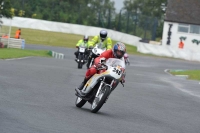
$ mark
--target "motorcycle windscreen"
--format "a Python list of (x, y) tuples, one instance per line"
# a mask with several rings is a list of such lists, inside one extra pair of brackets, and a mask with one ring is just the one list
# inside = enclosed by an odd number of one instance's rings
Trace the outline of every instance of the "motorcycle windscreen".
[(114, 58), (110, 58), (106, 61), (106, 65), (114, 67), (119, 66), (120, 66), (125, 69), (126, 67), (125, 63), (123, 59), (122, 60)]

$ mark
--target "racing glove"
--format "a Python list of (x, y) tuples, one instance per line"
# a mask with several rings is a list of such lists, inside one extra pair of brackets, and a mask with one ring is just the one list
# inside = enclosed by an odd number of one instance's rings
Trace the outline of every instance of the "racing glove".
[(96, 68), (97, 69), (103, 68), (102, 67), (105, 63), (106, 59), (104, 58), (100, 58), (98, 63), (94, 63), (96, 64), (94, 65)]
[(125, 79), (126, 73), (124, 69), (122, 71), (123, 73), (121, 81), (120, 80), (121, 83), (125, 83)]

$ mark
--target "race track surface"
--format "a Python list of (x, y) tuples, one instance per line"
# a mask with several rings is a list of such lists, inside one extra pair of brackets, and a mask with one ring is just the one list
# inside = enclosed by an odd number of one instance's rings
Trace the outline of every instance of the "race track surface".
[(86, 68), (81, 69), (77, 69), (77, 64), (74, 60), (74, 54), (75, 49), (69, 49), (65, 48), (30, 45), (26, 45), (26, 49), (45, 49), (63, 53), (66, 55), (65, 59), (61, 59), (37, 57), (33, 57), (21, 59), (9, 60), (0, 60), (0, 133), (198, 133), (200, 130), (199, 122), (200, 124), (200, 85), (198, 81), (187, 80), (179, 77), (173, 76), (165, 72), (166, 69), (200, 69), (200, 63), (181, 60), (163, 58), (139, 56), (130, 56), (131, 65), (126, 68), (127, 73), (125, 87), (120, 84), (110, 96), (106, 104), (105, 103), (99, 112), (95, 114), (90, 112), (90, 104), (86, 103), (82, 108), (76, 108), (75, 103), (76, 96), (74, 88), (81, 83), (85, 74)]

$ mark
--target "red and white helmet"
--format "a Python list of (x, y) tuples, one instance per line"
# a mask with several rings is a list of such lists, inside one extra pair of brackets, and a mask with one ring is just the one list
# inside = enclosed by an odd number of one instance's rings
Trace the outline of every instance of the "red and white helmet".
[(113, 49), (112, 49), (114, 57), (119, 58), (119, 59), (123, 57), (126, 52), (126, 46), (121, 42), (117, 42), (113, 47)]

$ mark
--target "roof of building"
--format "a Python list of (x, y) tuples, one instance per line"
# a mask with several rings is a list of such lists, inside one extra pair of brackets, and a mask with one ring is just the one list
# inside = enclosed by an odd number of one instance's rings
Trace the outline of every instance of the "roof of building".
[(193, 24), (200, 25), (200, 0), (168, 0), (167, 8), (166, 12), (165, 21), (176, 22), (180, 23)]

